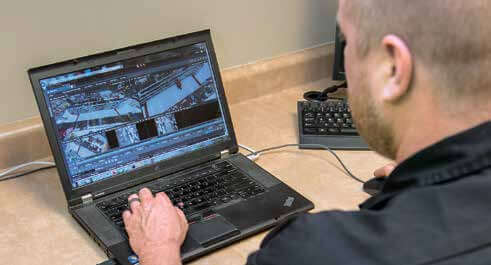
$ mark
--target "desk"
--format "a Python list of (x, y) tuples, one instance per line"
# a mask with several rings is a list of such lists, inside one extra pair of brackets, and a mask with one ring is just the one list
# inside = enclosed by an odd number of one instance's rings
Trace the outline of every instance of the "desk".
[[(51, 169), (0, 183), (0, 256), (4, 263), (18, 265), (65, 265), (70, 264), (93, 265), (106, 259), (105, 254), (67, 212), (66, 201), (55, 169)], [(315, 203), (314, 212), (333, 209), (352, 210), (357, 209), (358, 204), (369, 197), (362, 192), (360, 183), (353, 180), (346, 174), (333, 156), (326, 151), (314, 150), (304, 151), (293, 147), (261, 155), (257, 163)], [(258, 149), (279, 145), (298, 142), (298, 135), (296, 109), (296, 102), (303, 92), (299, 89), (291, 89), (237, 103), (230, 106), (232, 118), (239, 143)], [(265, 234), (264, 232), (189, 263), (195, 265), (244, 264), (249, 253), (257, 249)], [(338, 154), (354, 174), (365, 180), (370, 178), (374, 169), (385, 164), (387, 160), (370, 151), (339, 151)]]

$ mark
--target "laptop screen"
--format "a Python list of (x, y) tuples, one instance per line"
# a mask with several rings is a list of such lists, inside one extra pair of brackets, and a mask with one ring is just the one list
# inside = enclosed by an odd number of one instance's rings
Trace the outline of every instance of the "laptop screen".
[(223, 116), (206, 42), (188, 46), (69, 73), (42, 79), (40, 84), (49, 109), (49, 114), (54, 123), (56, 137), (61, 149), (71, 183), (73, 188), (78, 188), (150, 165), (227, 140), (229, 135)]

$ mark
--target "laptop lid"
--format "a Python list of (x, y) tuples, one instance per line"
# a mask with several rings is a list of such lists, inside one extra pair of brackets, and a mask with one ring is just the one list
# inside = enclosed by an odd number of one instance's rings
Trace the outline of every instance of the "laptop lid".
[(79, 203), (82, 196), (90, 194), (95, 198), (219, 157), (221, 151), (228, 150), (232, 153), (237, 152), (237, 145), (209, 29), (198, 32), (58, 63), (29, 70), (30, 79), (66, 196), (70, 205)]

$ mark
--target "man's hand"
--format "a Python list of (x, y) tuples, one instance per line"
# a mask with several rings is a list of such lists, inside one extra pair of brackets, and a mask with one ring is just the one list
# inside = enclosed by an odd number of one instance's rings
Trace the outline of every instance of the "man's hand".
[(377, 177), (385, 177), (385, 178), (389, 176), (390, 175), (397, 165), (396, 163), (392, 162), (382, 167), (375, 170), (374, 172), (374, 176)]
[(130, 195), (128, 199), (131, 212), (127, 210), (123, 214), (123, 218), (126, 230), (129, 236), (130, 244), (133, 250), (139, 257), (141, 265), (146, 265), (181, 264), (180, 255), (180, 248), (185, 238), (188, 228), (188, 224), (184, 214), (181, 210), (175, 207), (164, 193), (159, 193), (154, 197), (149, 189), (144, 188), (137, 194)]

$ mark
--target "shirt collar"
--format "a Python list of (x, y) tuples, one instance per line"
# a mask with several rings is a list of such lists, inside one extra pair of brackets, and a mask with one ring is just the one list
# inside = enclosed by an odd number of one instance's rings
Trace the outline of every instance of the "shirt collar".
[(365, 209), (370, 208), (374, 209), (383, 207), (385, 203), (400, 192), (413, 188), (435, 185), (463, 178), (484, 168), (491, 166), (491, 120), (478, 126), (447, 138), (418, 152), (397, 166), (387, 179), (381, 192), (377, 195), (364, 202), (360, 207)]

